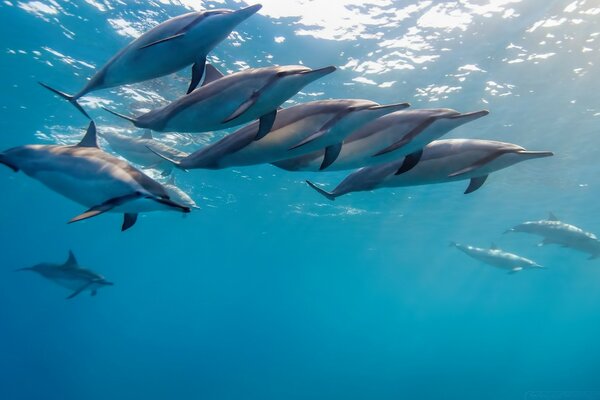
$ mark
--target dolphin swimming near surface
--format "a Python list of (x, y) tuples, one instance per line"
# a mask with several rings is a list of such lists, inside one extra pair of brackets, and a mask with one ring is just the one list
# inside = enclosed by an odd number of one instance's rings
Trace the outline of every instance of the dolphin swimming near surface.
[(237, 25), (258, 11), (262, 6), (258, 4), (235, 11), (222, 9), (209, 10), (201, 12), (192, 12), (169, 19), (143, 34), (113, 56), (88, 82), (81, 90), (71, 96), (40, 82), (41, 85), (71, 102), (89, 119), (89, 114), (77, 103), (78, 99), (93, 91), (149, 80), (170, 74), (192, 65), (192, 79), (188, 90), (188, 94), (198, 85), (204, 72), (207, 54), (233, 31)]
[(106, 109), (113, 114), (132, 122), (135, 126), (161, 132), (170, 132), (174, 131), (195, 133), (219, 130), (239, 125), (258, 119), (260, 120), (259, 127), (255, 135), (256, 140), (261, 139), (269, 132), (276, 118), (278, 107), (296, 94), (308, 84), (332, 72), (337, 68), (331, 66), (314, 70), (301, 65), (276, 66), (248, 69), (224, 76), (211, 65), (207, 65), (207, 75), (201, 87), (163, 107), (148, 112), (135, 118), (122, 115)]
[(69, 289), (73, 291), (66, 299), (72, 299), (84, 291), (90, 291), (91, 296), (96, 296), (98, 289), (107, 286), (111, 286), (114, 284), (108, 281), (101, 275), (80, 266), (79, 265), (72, 251), (69, 251), (69, 256), (65, 263), (61, 264), (45, 263), (41, 263), (30, 267), (17, 269), (17, 271), (32, 271), (53, 282), (61, 286)]
[(528, 151), (517, 145), (503, 142), (473, 139), (446, 139), (432, 142), (424, 147), (422, 156), (418, 164), (408, 171), (404, 168), (405, 160), (401, 159), (393, 162), (362, 168), (350, 174), (331, 192), (326, 191), (311, 182), (307, 181), (310, 186), (324, 196), (331, 200), (348, 193), (360, 191), (368, 191), (379, 188), (424, 185), (470, 179), (470, 183), (464, 194), (472, 193), (483, 185), (489, 174), (523, 161), (531, 159), (552, 156), (553, 152), (545, 151)]
[(190, 212), (189, 207), (177, 203), (170, 198), (163, 186), (126, 162), (103, 151), (98, 148), (95, 123), (91, 121), (84, 137), (79, 144), (73, 146), (55, 145), (28, 145), (16, 147), (0, 153), (0, 162), (16, 172), (20, 170), (56, 192), (90, 209), (72, 219), (68, 223), (80, 221), (108, 212), (124, 213), (123, 231), (134, 225), (140, 212), (161, 211), (176, 211), (184, 213)]
[(452, 242), (451, 246), (455, 247), (472, 258), (492, 266), (509, 271), (509, 273), (515, 273), (525, 269), (543, 269), (544, 267), (529, 259), (498, 249), (493, 243), (489, 249), (475, 247), (468, 245), (464, 245)]
[(188, 154), (165, 144), (153, 138), (150, 130), (146, 130), (141, 137), (134, 137), (128, 136), (114, 132), (103, 132), (97, 134), (102, 138), (107, 141), (112, 150), (119, 154), (129, 161), (144, 168), (150, 168), (162, 170), (164, 175), (168, 175), (172, 170), (173, 164), (161, 157), (157, 156), (155, 152), (165, 155), (170, 159), (179, 160), (188, 156)]
[(558, 220), (554, 214), (550, 212), (548, 220), (531, 221), (525, 222), (514, 227), (504, 233), (513, 232), (520, 232), (538, 235), (544, 238), (539, 245), (555, 244), (574, 249), (584, 253), (590, 254), (589, 260), (600, 257), (600, 241), (597, 236), (578, 227)]
[[(462, 113), (449, 109), (414, 109), (394, 112), (381, 117), (355, 130), (343, 140), (339, 154), (335, 160), (328, 166), (327, 171), (353, 169), (380, 164), (397, 160), (406, 155), (404, 167), (407, 171), (416, 165), (420, 159), (423, 147), (432, 141), (437, 139), (459, 126), (488, 114), (488, 110), (466, 113)], [(292, 171), (320, 171), (323, 163), (325, 151), (319, 150), (299, 157), (291, 158), (273, 163), (277, 167)]]
[(269, 135), (258, 141), (254, 140), (259, 129), (259, 123), (252, 123), (179, 161), (174, 161), (174, 165), (183, 169), (192, 169), (197, 168), (214, 169), (268, 163), (323, 148), (326, 154), (324, 163), (335, 160), (335, 155), (339, 150), (338, 144), (355, 129), (385, 114), (410, 106), (406, 103), (383, 105), (367, 100), (351, 99), (336, 99), (307, 102), (278, 111), (277, 115)]
[(171, 199), (179, 204), (185, 205), (191, 209), (198, 209), (200, 208), (192, 198), (179, 187), (175, 184), (175, 177), (172, 173), (169, 177), (167, 181), (163, 183), (163, 185), (168, 194)]

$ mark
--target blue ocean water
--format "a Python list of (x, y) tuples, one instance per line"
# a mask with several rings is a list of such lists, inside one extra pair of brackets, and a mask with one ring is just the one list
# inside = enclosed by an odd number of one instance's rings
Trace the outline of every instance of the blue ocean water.
[[(292, 173), (267, 165), (177, 174), (177, 182), (202, 207), (184, 218), (174, 213), (148, 213), (129, 232), (119, 233), (121, 216), (107, 215), (69, 226), (65, 222), (84, 210), (22, 174), (0, 169), (2, 266), (0, 288), (0, 399), (411, 399), (445, 399), (600, 398), (600, 261), (588, 261), (585, 255), (555, 246), (537, 247), (536, 237), (501, 234), (508, 228), (527, 220), (544, 219), (550, 210), (566, 222), (600, 233), (600, 213), (597, 152), (600, 147), (600, 5), (597, 1), (495, 0), (430, 1), (352, 0), (266, 1), (262, 10), (244, 23), (211, 54), (210, 61), (229, 71), (274, 64), (337, 65), (339, 71), (307, 87), (288, 104), (327, 98), (366, 98), (382, 103), (409, 101), (414, 108), (447, 107), (466, 112), (487, 108), (491, 115), (452, 131), (448, 136), (511, 141), (532, 150), (553, 150), (555, 157), (523, 163), (491, 175), (482, 189), (464, 196), (465, 182), (354, 193), (329, 202), (304, 185), (306, 178), (334, 187), (348, 172)], [(26, 143), (77, 143), (88, 123), (75, 109), (38, 86), (40, 79), (72, 93), (107, 59), (136, 36), (169, 17), (200, 8), (241, 8), (241, 1), (6, 0), (0, 3), (1, 150)], [(100, 128), (140, 133), (98, 108), (103, 105), (135, 114), (177, 98), (187, 87), (189, 70), (151, 82), (96, 92), (82, 101)], [(62, 262), (72, 248), (81, 264), (105, 275), (115, 286), (65, 302), (66, 290), (30, 274), (12, 272), (43, 261)], [(472, 260), (447, 245), (452, 240), (485, 247), (491, 243), (537, 261), (549, 269), (511, 275)], [(226, 133), (159, 135), (165, 142), (191, 152)]]

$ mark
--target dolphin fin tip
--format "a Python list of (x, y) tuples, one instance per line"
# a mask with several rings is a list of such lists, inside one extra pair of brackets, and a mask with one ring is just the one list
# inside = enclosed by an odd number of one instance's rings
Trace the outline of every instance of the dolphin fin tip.
[(306, 180), (306, 182), (309, 186), (328, 199), (332, 201), (334, 201), (336, 197), (333, 193), (326, 191), (318, 186), (312, 182), (308, 180)]

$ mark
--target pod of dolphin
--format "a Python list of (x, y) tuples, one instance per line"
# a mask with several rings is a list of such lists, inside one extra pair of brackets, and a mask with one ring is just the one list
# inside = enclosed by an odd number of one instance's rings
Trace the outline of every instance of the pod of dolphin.
[[(551, 156), (550, 151), (529, 151), (515, 144), (479, 139), (440, 139), (459, 126), (487, 115), (487, 110), (463, 113), (449, 109), (408, 109), (409, 103), (381, 104), (361, 99), (334, 99), (313, 101), (284, 108), (280, 106), (309, 84), (335, 71), (334, 65), (313, 69), (300, 65), (276, 66), (248, 69), (225, 76), (214, 66), (206, 62), (207, 55), (240, 24), (262, 7), (258, 4), (238, 10), (215, 10), (188, 13), (169, 19), (143, 34), (118, 52), (88, 80), (87, 84), (72, 95), (40, 82), (42, 86), (68, 101), (90, 120), (90, 116), (77, 100), (94, 91), (141, 82), (171, 74), (191, 65), (192, 77), (186, 94), (167, 105), (137, 116), (125, 115), (113, 110), (107, 111), (145, 130), (142, 136), (135, 138), (115, 133), (97, 131), (95, 123), (91, 121), (83, 138), (78, 145), (25, 145), (0, 152), (0, 162), (16, 172), (21, 170), (54, 191), (88, 208), (68, 222), (76, 222), (109, 212), (123, 214), (122, 231), (136, 224), (139, 213), (154, 211), (190, 212), (197, 204), (170, 179), (167, 183), (159, 183), (128, 162), (99, 149), (97, 135), (106, 140), (113, 151), (143, 168), (159, 169), (165, 177), (174, 169), (217, 169), (267, 163), (288, 171), (333, 171), (357, 169), (329, 192), (312, 182), (306, 182), (320, 194), (331, 200), (348, 193), (388, 187), (423, 185), (463, 180), (470, 181), (465, 193), (471, 193), (481, 187), (491, 173), (526, 160)], [(101, 276), (79, 267), (72, 253), (65, 265), (41, 264), (30, 269), (49, 279), (69, 283), (64, 285), (74, 290), (70, 298), (88, 289), (93, 295), (99, 287), (110, 285)], [(191, 154), (180, 151), (156, 140), (150, 131), (198, 133), (225, 129), (247, 123), (244, 127)], [(497, 250), (486, 250), (455, 245), (475, 258), (492, 257), (489, 252), (498, 252), (513, 272), (526, 267), (540, 267), (532, 261)], [(548, 233), (546, 243), (559, 243), (598, 255), (597, 240), (592, 234), (587, 243), (576, 238), (566, 239)], [(542, 233), (529, 226), (515, 231)]]

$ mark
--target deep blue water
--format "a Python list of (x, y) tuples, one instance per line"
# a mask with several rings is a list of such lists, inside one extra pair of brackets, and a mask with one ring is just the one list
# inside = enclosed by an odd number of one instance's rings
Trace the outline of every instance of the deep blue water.
[[(212, 53), (214, 62), (229, 71), (272, 64), (338, 65), (339, 71), (307, 87), (293, 102), (330, 98), (367, 98), (383, 103), (410, 101), (414, 107), (447, 107), (467, 112), (487, 108), (492, 114), (453, 131), (449, 136), (511, 141), (533, 150), (553, 150), (555, 157), (527, 162), (491, 175), (484, 187), (471, 195), (462, 195), (467, 182), (356, 193), (328, 203), (303, 183), (308, 178), (332, 187), (347, 173), (289, 173), (268, 165), (178, 174), (177, 180), (202, 208), (184, 218), (174, 213), (148, 213), (129, 232), (119, 233), (120, 215), (107, 215), (69, 226), (65, 223), (83, 209), (22, 174), (1, 169), (0, 240), (2, 244), (0, 298), (0, 399), (447, 399), (600, 398), (600, 263), (566, 248), (537, 246), (534, 236), (501, 235), (508, 228), (523, 221), (545, 218), (548, 211), (591, 232), (600, 232), (598, 156), (600, 145), (600, 4), (596, 1), (497, 0), (448, 2), (404, 2), (388, 0), (284, 1), (268, 0), (259, 14), (248, 20)], [(80, 138), (87, 121), (72, 107), (37, 86), (38, 79), (72, 92), (80, 86), (93, 71), (138, 33), (193, 6), (241, 8), (242, 2), (160, 1), (9, 1), (0, 2), (0, 149), (28, 143), (74, 143)], [(188, 71), (153, 82), (97, 92), (83, 101), (102, 130), (112, 126), (139, 133), (97, 108), (99, 104), (134, 113), (159, 106), (177, 97), (187, 87)], [(66, 302), (67, 291), (33, 275), (11, 271), (43, 261), (62, 262), (72, 248), (81, 264), (102, 273), (116, 285)], [(447, 246), (453, 240), (485, 247), (492, 243), (548, 266), (548, 271), (527, 271), (512, 275), (481, 264)], [(196, 149), (225, 133), (201, 135), (169, 134), (161, 138), (186, 150)]]

